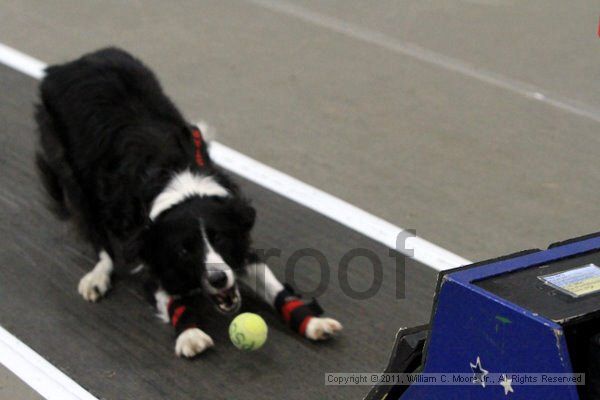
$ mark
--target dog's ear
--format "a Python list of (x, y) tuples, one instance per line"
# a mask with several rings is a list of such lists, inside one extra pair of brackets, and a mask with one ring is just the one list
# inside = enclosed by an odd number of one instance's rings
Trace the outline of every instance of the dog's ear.
[(144, 244), (148, 236), (149, 226), (144, 227), (132, 235), (130, 239), (125, 242), (122, 253), (124, 261), (128, 264), (133, 263), (140, 260), (144, 258)]
[(250, 205), (248, 201), (242, 200), (236, 204), (235, 209), (236, 214), (240, 224), (244, 229), (250, 231), (253, 227), (255, 222), (256, 216), (256, 210)]

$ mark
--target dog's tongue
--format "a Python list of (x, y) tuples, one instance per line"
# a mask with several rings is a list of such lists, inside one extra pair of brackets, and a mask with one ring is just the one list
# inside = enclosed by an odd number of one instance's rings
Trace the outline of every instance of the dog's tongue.
[(238, 288), (235, 286), (225, 291), (211, 296), (210, 296), (213, 303), (217, 311), (224, 314), (231, 314), (236, 312), (240, 308), (241, 304), (241, 298), (239, 294)]

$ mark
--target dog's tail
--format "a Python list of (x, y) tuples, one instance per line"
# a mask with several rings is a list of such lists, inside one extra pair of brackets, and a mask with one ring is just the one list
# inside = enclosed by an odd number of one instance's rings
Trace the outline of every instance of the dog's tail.
[(198, 128), (202, 134), (204, 140), (210, 143), (211, 141), (216, 140), (217, 134), (216, 129), (205, 121), (204, 120), (200, 120), (195, 122), (195, 124)]

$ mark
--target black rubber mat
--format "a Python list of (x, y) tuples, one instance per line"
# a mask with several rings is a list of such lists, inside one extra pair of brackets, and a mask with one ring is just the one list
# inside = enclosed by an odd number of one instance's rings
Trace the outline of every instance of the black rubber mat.
[[(340, 337), (326, 343), (312, 343), (288, 330), (269, 309), (245, 297), (245, 310), (261, 313), (270, 327), (269, 340), (262, 350), (250, 353), (237, 351), (227, 337), (227, 320), (208, 311), (203, 329), (214, 338), (216, 347), (192, 361), (177, 359), (173, 353), (174, 339), (171, 328), (159, 322), (152, 309), (143, 299), (138, 284), (124, 269), (117, 271), (117, 279), (107, 298), (97, 304), (89, 304), (82, 300), (76, 290), (79, 279), (95, 262), (91, 248), (77, 237), (68, 223), (58, 221), (45, 207), (45, 200), (33, 167), (34, 131), (32, 108), (38, 88), (35, 80), (0, 65), (0, 324), (100, 399), (339, 399), (362, 398), (370, 388), (363, 386), (325, 386), (325, 372), (374, 372), (384, 369), (398, 327), (427, 322), (435, 286), (435, 273), (426, 267), (407, 260), (404, 279), (405, 299), (397, 299), (396, 260), (385, 247), (318, 214), (249, 182), (239, 180), (259, 212), (254, 236), (256, 248), (281, 250), (282, 256), (268, 260), (277, 276), (283, 278), (286, 263), (294, 252), (307, 248), (316, 249), (325, 256), (329, 264), (327, 289), (319, 299), (327, 314), (340, 320), (345, 328)], [(362, 300), (349, 297), (341, 287), (337, 263), (352, 249), (370, 249), (382, 262), (383, 278), (381, 287), (374, 296)], [(307, 257), (299, 260), (294, 271), (296, 287), (305, 292), (317, 288), (322, 273), (314, 260)], [(373, 268), (362, 258), (350, 264), (347, 280), (355, 291), (367, 290), (373, 280)]]

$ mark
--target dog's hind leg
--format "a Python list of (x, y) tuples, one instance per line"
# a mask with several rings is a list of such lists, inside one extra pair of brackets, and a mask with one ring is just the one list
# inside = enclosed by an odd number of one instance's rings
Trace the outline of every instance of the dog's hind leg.
[(38, 173), (44, 188), (48, 195), (49, 200), (48, 205), (50, 209), (61, 219), (65, 219), (71, 215), (67, 206), (67, 200), (64, 185), (72, 179), (72, 174), (67, 161), (64, 156), (65, 150), (60, 138), (60, 135), (55, 126), (55, 122), (43, 105), (37, 105), (36, 110), (35, 117), (38, 124), (39, 138), (39, 142), (35, 157), (35, 161)]
[(48, 205), (51, 210), (61, 219), (65, 219), (69, 217), (70, 213), (66, 205), (65, 197), (62, 185), (61, 185), (59, 176), (52, 168), (41, 153), (36, 153), (36, 166), (43, 185), (51, 201)]
[(52, 209), (60, 217), (66, 218), (73, 214), (83, 234), (94, 246), (98, 254), (98, 261), (94, 268), (81, 279), (78, 286), (78, 291), (85, 300), (94, 302), (101, 298), (108, 290), (110, 286), (110, 278), (113, 268), (112, 254), (107, 236), (94, 217), (93, 212), (89, 207), (90, 202), (86, 200), (86, 196), (65, 155), (66, 151), (64, 144), (64, 130), (59, 119), (53, 117), (51, 112), (43, 103), (36, 107), (35, 115), (40, 136), (39, 149), (36, 154), (36, 165), (43, 184), (52, 202)]
[(342, 330), (342, 326), (336, 319), (317, 317), (322, 311), (315, 302), (311, 303), (306, 303), (293, 293), (291, 288), (284, 286), (275, 276), (268, 266), (262, 262), (252, 262), (246, 266), (244, 272), (239, 277), (240, 281), (247, 286), (277, 311), (289, 326), (300, 334), (312, 340), (322, 340), (327, 339)]
[(85, 300), (92, 302), (96, 302), (107, 292), (110, 287), (111, 277), (113, 270), (113, 260), (106, 250), (102, 249), (99, 253), (99, 260), (93, 269), (81, 278), (78, 287), (78, 291)]

